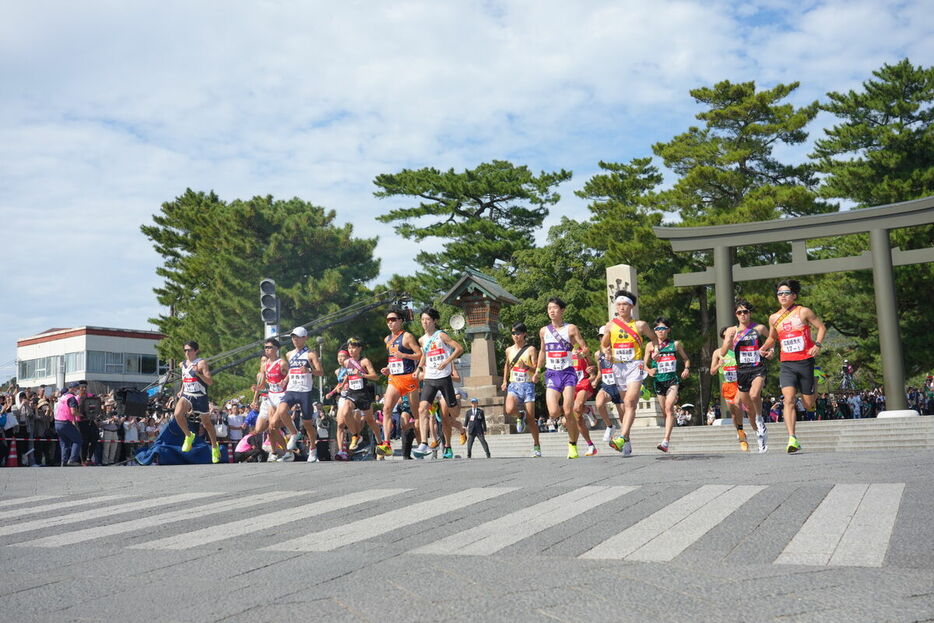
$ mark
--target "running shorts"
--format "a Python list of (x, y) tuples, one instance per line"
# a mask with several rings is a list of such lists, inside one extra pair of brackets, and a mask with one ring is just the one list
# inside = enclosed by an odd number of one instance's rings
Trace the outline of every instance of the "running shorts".
[(815, 362), (814, 357), (797, 361), (782, 361), (781, 363), (779, 379), (780, 387), (794, 387), (803, 395), (813, 395), (815, 390), (814, 366)]
[(448, 376), (440, 379), (424, 379), (422, 389), (420, 395), (420, 401), (429, 403), (433, 402), (438, 393), (441, 393), (448, 407), (454, 407), (458, 406), (457, 395), (453, 385), (452, 377)]
[(269, 392), (266, 397), (272, 409), (276, 409), (284, 396), (284, 392), (279, 392), (273, 393)]
[(531, 382), (524, 382), (520, 383), (516, 382), (508, 383), (507, 389), (507, 393), (515, 395), (522, 403), (535, 402), (535, 385)]
[(575, 395), (582, 391), (586, 392), (592, 397), (596, 392), (589, 379), (585, 378), (575, 385)]
[(389, 376), (389, 384), (396, 388), (401, 395), (407, 395), (418, 388), (418, 381), (415, 377), (414, 373), (410, 374), (396, 375)]
[(545, 373), (546, 389), (562, 392), (565, 387), (575, 387), (577, 383), (577, 378), (576, 371), (572, 368), (568, 368), (561, 370), (556, 370), (546, 369)]
[(283, 394), (282, 403), (286, 404), (290, 408), (297, 404), (301, 407), (301, 420), (314, 420), (312, 391), (300, 392), (287, 391)]
[(606, 393), (610, 397), (612, 404), (622, 404), (622, 398), (619, 391), (618, 386), (614, 384), (602, 384), (600, 390)]
[(208, 396), (204, 394), (198, 395), (183, 394), (182, 396), (191, 406), (191, 413), (196, 414), (204, 414), (209, 413), (210, 410)]
[(671, 387), (679, 386), (679, 381), (677, 378), (666, 381), (660, 381), (652, 378), (654, 393), (658, 396), (666, 396)]
[(766, 376), (766, 370), (765, 366), (761, 366), (757, 369), (737, 370), (737, 380), (738, 390), (741, 392), (749, 392), (753, 382), (756, 378), (761, 377), (765, 380)]
[(721, 394), (724, 399), (731, 404), (735, 404), (738, 390), (737, 383), (733, 382), (727, 382), (721, 384)]
[(638, 360), (627, 362), (618, 362), (613, 364), (614, 373), (616, 377), (617, 387), (622, 390), (630, 385), (634, 383), (641, 383), (646, 377), (643, 361)]
[(372, 396), (370, 392), (364, 389), (360, 391), (348, 391), (346, 395), (345, 399), (353, 402), (354, 408), (362, 411), (366, 411), (370, 409), (372, 405)]

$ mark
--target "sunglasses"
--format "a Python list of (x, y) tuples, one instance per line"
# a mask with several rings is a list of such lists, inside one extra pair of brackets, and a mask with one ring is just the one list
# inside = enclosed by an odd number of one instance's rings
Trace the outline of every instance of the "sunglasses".
[(523, 335), (526, 333), (522, 332), (513, 331), (511, 334), (514, 335)]
[(194, 352), (194, 349), (185, 347), (183, 350), (185, 352), (190, 352), (188, 351)]
[(386, 320), (387, 324), (389, 322), (393, 322), (401, 320), (401, 318), (397, 317), (387, 317)]
[(793, 294), (793, 292), (789, 290), (781, 290), (776, 292), (777, 296), (787, 296)]
[(657, 331), (665, 331), (670, 330), (670, 327), (662, 326), (661, 326), (654, 327), (654, 330)]
[(747, 315), (751, 312), (750, 311), (745, 309), (740, 309), (742, 310), (736, 310), (736, 315)]
[(263, 349), (275, 349), (276, 347), (272, 345), (264, 345)]

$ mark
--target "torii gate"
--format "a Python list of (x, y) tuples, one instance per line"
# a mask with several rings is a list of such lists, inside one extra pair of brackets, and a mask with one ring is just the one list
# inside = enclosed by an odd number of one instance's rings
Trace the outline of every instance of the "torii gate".
[[(896, 306), (893, 267), (934, 261), (934, 248), (903, 251), (890, 245), (889, 230), (934, 223), (934, 196), (916, 200), (849, 211), (750, 223), (687, 228), (671, 227), (654, 227), (654, 233), (660, 238), (670, 240), (674, 251), (713, 250), (713, 265), (702, 272), (674, 275), (674, 285), (680, 287), (714, 284), (718, 326), (729, 326), (734, 320), (731, 313), (735, 281), (748, 281), (857, 270), (872, 269), (887, 408), (897, 410), (906, 409), (904, 366)], [(870, 234), (870, 251), (851, 257), (816, 260), (807, 259), (807, 240), (860, 233)], [(732, 263), (734, 247), (791, 241), (793, 261), (783, 264), (745, 267)]]

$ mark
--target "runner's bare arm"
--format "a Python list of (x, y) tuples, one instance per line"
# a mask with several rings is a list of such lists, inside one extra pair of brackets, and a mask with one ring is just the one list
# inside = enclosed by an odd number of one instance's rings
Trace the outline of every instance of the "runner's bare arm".
[(318, 359), (317, 353), (313, 351), (309, 351), (309, 356), (311, 360), (312, 366), (312, 376), (324, 376), (323, 367), (319, 358)]
[(213, 384), (213, 379), (208, 365), (206, 361), (202, 359), (197, 365), (198, 374), (204, 382), (205, 384), (209, 386)]
[(640, 320), (635, 323), (639, 332), (650, 340), (652, 344), (658, 347), (659, 344), (658, 339), (654, 331), (645, 321)]
[(682, 342), (676, 340), (675, 344), (676, 346), (676, 350), (682, 358), (684, 368), (681, 374), (681, 379), (686, 379), (690, 374), (690, 360), (685, 351)]
[(512, 358), (511, 353), (512, 347), (507, 347), (505, 351), (505, 359), (503, 371), (503, 381), (501, 387), (501, 391), (506, 391), (508, 385), (509, 373), (509, 369)]
[[(769, 331), (765, 325), (760, 324), (755, 326), (755, 329), (760, 336), (768, 335)], [(772, 359), (774, 355), (774, 348), (770, 348), (764, 353), (759, 354), (767, 359)]]
[(711, 377), (719, 372), (720, 364), (722, 358), (719, 350), (715, 350), (711, 358), (710, 373)]
[(643, 363), (645, 369), (649, 376), (654, 376), (655, 372), (655, 369), (650, 367), (650, 362), (654, 353), (655, 348), (654, 344), (647, 344), (644, 350), (644, 354)]
[(604, 334), (601, 339), (601, 347), (608, 355), (610, 351), (611, 341), (611, 330), (612, 322), (608, 322), (604, 328)]
[(725, 332), (723, 341), (719, 350), (721, 356), (725, 356), (730, 349), (732, 345), (732, 341), (736, 335), (737, 331), (736, 327), (730, 327)]
[(583, 357), (589, 359), (590, 351), (588, 346), (582, 337), (577, 326), (569, 323), (569, 336), (574, 344), (578, 347)]
[[(826, 334), (826, 328), (822, 320), (809, 308), (805, 308), (802, 313), (802, 315), (807, 322), (813, 327), (817, 329), (816, 342), (822, 342)], [(816, 356), (823, 348), (815, 344), (809, 351), (808, 354), (812, 357)]]
[(363, 358), (360, 363), (362, 367), (366, 370), (366, 373), (361, 376), (371, 381), (375, 381), (379, 379), (379, 375), (376, 371), (371, 361), (367, 358)]
[[(536, 368), (533, 374), (532, 378), (532, 382), (535, 383), (538, 381), (539, 375), (539, 371), (544, 367), (545, 361), (545, 353), (544, 349), (538, 353), (538, 357), (536, 361)], [(542, 327), (539, 332), (540, 343), (544, 345), (544, 337), (546, 328)]]
[(769, 350), (773, 347), (777, 338), (777, 331), (773, 323), (777, 315), (776, 313), (769, 317), (769, 331), (768, 336), (763, 344), (760, 348), (760, 355), (765, 356)]
[(453, 349), (448, 358), (439, 364), (439, 368), (443, 368), (452, 363), (462, 355), (464, 351), (463, 346), (457, 341), (452, 338), (447, 333), (441, 332), (441, 338), (443, 342)]
[(403, 345), (415, 352), (412, 355), (399, 352), (397, 356), (404, 358), (415, 360), (417, 362), (421, 362), (423, 356), (422, 349), (418, 340), (416, 340), (413, 334), (407, 332), (403, 338)]

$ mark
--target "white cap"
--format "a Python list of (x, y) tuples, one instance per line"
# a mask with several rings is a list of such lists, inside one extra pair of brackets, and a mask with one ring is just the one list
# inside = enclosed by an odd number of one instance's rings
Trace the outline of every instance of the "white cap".
[(303, 327), (299, 326), (292, 330), (290, 335), (298, 337), (307, 337), (309, 332)]

